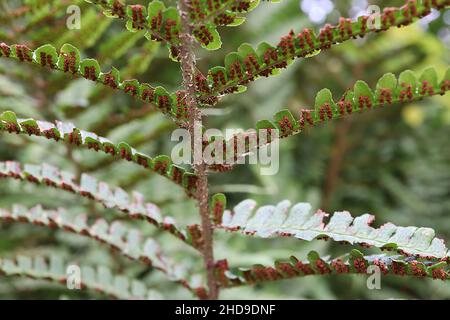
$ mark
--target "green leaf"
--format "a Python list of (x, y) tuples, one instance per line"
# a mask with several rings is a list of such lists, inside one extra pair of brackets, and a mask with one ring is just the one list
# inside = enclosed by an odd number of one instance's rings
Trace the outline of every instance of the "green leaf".
[(215, 224), (219, 224), (222, 220), (223, 213), (225, 210), (227, 201), (225, 195), (221, 193), (217, 193), (212, 196), (210, 205), (211, 211), (211, 216)]
[(232, 93), (237, 94), (243, 93), (247, 91), (247, 87), (242, 85), (238, 85), (236, 88), (236, 90)]
[(126, 28), (131, 32), (136, 32), (142, 30), (146, 27), (146, 23), (147, 11), (145, 7), (141, 5), (128, 5), (126, 8), (126, 12), (128, 19), (126, 23)]
[(257, 49), (256, 51), (259, 57), (263, 57), (267, 50), (275, 50), (276, 52), (276, 48), (269, 44), (270, 43), (264, 42), (262, 42), (258, 44)]
[[(190, 4), (190, 7), (192, 24), (196, 27), (194, 33), (198, 42), (206, 49), (213, 50), (220, 48), (220, 36), (217, 30), (217, 26), (222, 26), (235, 27), (240, 25), (246, 20), (242, 15), (251, 11), (259, 5), (260, 0), (247, 0), (237, 5), (235, 0), (216, 1), (216, 3), (208, 3), (202, 0)], [(211, 38), (214, 40), (210, 43), (206, 44), (202, 38)], [(205, 26), (207, 30), (206, 33), (200, 29)]]
[(256, 125), (256, 129), (258, 130), (267, 129), (277, 129), (277, 126), (272, 122), (268, 120), (259, 120)]
[(380, 90), (383, 89), (389, 89), (393, 91), (391, 92), (394, 92), (397, 86), (397, 80), (396, 76), (392, 73), (386, 73), (381, 77), (377, 83), (376, 88), (377, 94), (379, 95)]
[[(153, 94), (153, 89), (149, 84), (141, 83), (134, 79), (121, 82), (121, 77), (119, 72), (116, 68), (112, 67), (110, 72), (106, 73), (102, 73), (98, 61), (94, 59), (85, 59), (81, 61), (78, 67), (79, 57), (78, 49), (66, 43), (61, 49), (62, 52), (57, 61), (57, 69), (65, 72), (69, 72), (83, 77), (109, 87), (122, 90), (129, 94), (146, 102), (150, 102), (158, 106), (158, 102)], [(158, 110), (174, 118), (178, 115), (171, 110), (176, 110), (176, 105), (175, 100), (171, 98), (168, 92), (160, 86), (158, 90), (160, 96), (163, 94), (168, 97), (168, 105), (164, 108), (160, 108)], [(52, 58), (56, 52), (50, 44), (39, 48), (46, 58), (48, 53), (50, 58), (50, 59), (45, 58), (42, 66), (48, 66), (48, 61), (56, 61), (56, 59)], [(69, 63), (65, 63), (64, 53), (74, 53), (74, 59), (69, 61)], [(51, 68), (56, 68), (56, 65), (51, 64)], [(144, 95), (146, 89), (150, 90)], [(34, 58), (38, 56), (34, 53)], [(39, 62), (35, 59), (35, 62)]]
[(163, 11), (166, 9), (165, 4), (161, 1), (153, 0), (155, 1), (151, 1), (148, 6), (148, 23), (151, 24), (151, 18), (158, 16), (158, 13)]
[(58, 60), (58, 55), (56, 51), (55, 47), (50, 44), (46, 44), (34, 50), (33, 60), (38, 64), (42, 66), (48, 66), (52, 68), (54, 68)]
[[(194, 35), (202, 47), (208, 50), (216, 50), (221, 48), (222, 44), (222, 42), (219, 34), (215, 26), (211, 24), (206, 24), (204, 29), (197, 29), (197, 34), (194, 30)], [(206, 42), (201, 39), (204, 38), (208, 39)]]
[(233, 63), (238, 62), (240, 66), (242, 62), (241, 59), (240, 55), (236, 52), (230, 52), (232, 53), (228, 53), (225, 58), (225, 67), (229, 75), (230, 68)]
[(450, 279), (448, 267), (446, 262), (425, 261), (399, 255), (389, 255), (385, 254), (365, 256), (358, 250), (353, 250), (348, 254), (343, 255), (338, 258), (321, 257), (317, 252), (312, 251), (307, 254), (308, 261), (300, 260), (292, 255), (289, 261), (283, 260), (279, 260), (275, 262), (274, 267), (270, 266), (264, 266), (260, 264), (247, 267), (229, 268), (227, 260), (222, 260), (217, 273), (221, 287), (227, 288), (284, 279), (290, 279), (314, 275), (318, 276), (331, 274), (335, 275), (356, 274), (365, 274), (369, 275), (374, 272), (369, 272), (369, 267), (376, 267), (381, 271), (383, 275), (400, 276), (408, 276), (420, 278), (428, 277), (435, 279), (440, 279), (445, 281)]
[(244, 43), (240, 45), (238, 49), (238, 53), (242, 60), (249, 56), (253, 56), (258, 62), (260, 64), (262, 64), (262, 62), (259, 56), (256, 52), (254, 48), (248, 43)]
[(320, 54), (321, 52), (321, 50), (319, 49), (315, 50), (314, 50), (310, 52), (309, 53), (304, 55), (304, 58), (311, 58)]
[[(169, 48), (176, 47), (179, 43), (178, 35), (180, 30), (179, 15), (175, 7), (166, 8), (162, 1), (151, 1), (147, 8), (139, 4), (131, 5), (125, 5), (118, 1), (107, 0), (95, 3), (100, 6), (105, 16), (113, 18), (119, 18), (125, 21), (126, 28), (131, 32), (146, 31), (142, 33), (147, 39), (160, 42), (165, 41), (168, 45)], [(168, 26), (169, 19), (175, 21), (175, 25)], [(170, 55), (175, 61), (177, 58), (172, 56), (172, 51), (169, 51)], [(158, 18), (159, 13), (161, 13), (161, 19)], [(167, 32), (168, 28), (171, 31)]]
[(450, 81), (450, 68), (447, 68), (443, 81)]
[[(315, 106), (321, 106), (325, 103), (332, 102), (332, 106), (333, 119), (340, 118), (358, 111), (368, 111), (367, 103), (363, 100), (361, 102), (366, 108), (360, 110), (360, 97), (368, 97), (367, 101), (371, 107), (380, 107), (387, 104), (391, 104), (403, 101), (398, 96), (391, 91), (389, 95), (381, 95), (381, 89), (388, 86), (395, 87), (395, 76), (387, 74), (377, 83), (377, 99), (374, 99), (372, 92), (365, 82), (360, 81), (355, 84), (355, 89), (358, 94), (351, 90), (346, 91), (337, 104), (333, 102), (331, 92), (327, 89), (323, 89), (317, 94)], [(274, 116), (274, 121), (264, 120), (257, 121), (256, 130), (265, 129), (280, 129), (280, 121), (284, 115), (287, 115), (288, 125), (280, 137), (284, 138), (298, 133), (302, 131), (308, 126), (313, 126), (320, 123), (324, 120), (329, 119), (329, 113), (328, 108), (323, 108), (322, 112), (318, 108), (312, 112), (310, 109), (302, 110), (297, 121), (294, 116), (286, 114), (284, 110)], [(432, 88), (432, 95), (443, 94), (450, 89), (450, 80), (444, 80), (436, 87)], [(413, 96), (413, 100), (419, 100), (431, 94), (427, 91)], [(267, 141), (257, 145), (258, 149), (271, 141)], [(218, 170), (215, 168), (210, 166), (210, 170)], [(238, 158), (243, 155), (236, 154)]]
[[(442, 10), (443, 8), (442, 4), (432, 3), (428, 7), (416, 5), (416, 12), (412, 18), (406, 19), (400, 12), (400, 8), (393, 8), (394, 16), (396, 14), (395, 23), (391, 25), (390, 22), (385, 28), (379, 29), (367, 27), (367, 19), (371, 17), (369, 15), (359, 17), (357, 21), (353, 21), (345, 27), (345, 32), (341, 35), (340, 28), (340, 24), (321, 29), (320, 34), (317, 36), (311, 29), (305, 29), (297, 34), (291, 35), (291, 33), (285, 35), (276, 47), (277, 56), (274, 62), (271, 58), (271, 63), (274, 67), (269, 70), (262, 68), (261, 71), (253, 73), (250, 81), (254, 81), (262, 76), (278, 75), (280, 69), (287, 67), (296, 58), (308, 58), (317, 55), (323, 50), (330, 49), (333, 45), (347, 41), (359, 36), (363, 37), (370, 33), (375, 32), (384, 31), (390, 28), (408, 25), (421, 18), (430, 14), (430, 8)], [(249, 81), (248, 77), (230, 79), (229, 86), (246, 85)], [(266, 43), (259, 45), (257, 51), (260, 58), (263, 58), (264, 54), (271, 46)], [(292, 36), (293, 53), (290, 48), (285, 54), (285, 49), (281, 43), (286, 44), (285, 40), (291, 38)], [(214, 88), (213, 94), (221, 93), (222, 87)], [(229, 64), (225, 59), (225, 66), (229, 71)], [(331, 31), (331, 39), (328, 38), (327, 31)], [(304, 40), (301, 44), (300, 38)], [(320, 40), (325, 38), (325, 42)], [(276, 64), (279, 68), (274, 68)]]
[(371, 108), (366, 105), (368, 104), (362, 104), (360, 99), (368, 98), (369, 102), (372, 106), (374, 102), (374, 96), (372, 91), (365, 81), (361, 81), (363, 80), (359, 80), (355, 83), (354, 88), (354, 103), (357, 107), (358, 105), (358, 110), (361, 111), (365, 108), (369, 109)]
[(163, 155), (158, 155), (160, 156), (156, 156), (153, 161), (153, 170), (162, 174), (164, 174), (167, 172), (168, 172), (170, 165), (171, 167), (172, 162), (169, 156)]
[(180, 19), (181, 19), (178, 11), (177, 8), (173, 7), (168, 7), (170, 8), (165, 9), (163, 13), (164, 20), (171, 19), (177, 22), (177, 28), (179, 28)]
[[(36, 121), (32, 119), (18, 119), (13, 111), (6, 111), (0, 115), (0, 130), (7, 131), (10, 133), (34, 135), (58, 141), (62, 138), (67, 142), (73, 145), (90, 149), (97, 151), (101, 151), (113, 157), (117, 155), (122, 158), (159, 173), (169, 179), (172, 180), (167, 171), (170, 164), (170, 158), (164, 155), (155, 158), (155, 163), (152, 162), (150, 167), (148, 159), (152, 159), (143, 153), (139, 153), (134, 149), (130, 147), (127, 143), (122, 142), (116, 145), (107, 139), (98, 136), (94, 133), (78, 129), (73, 124), (57, 121), (56, 125), (48, 122), (40, 121)], [(161, 161), (167, 162), (166, 170), (161, 170)], [(178, 182), (181, 186), (182, 181)]]
[(235, 27), (239, 26), (245, 22), (246, 20), (246, 18), (244, 17), (234, 17), (234, 19), (232, 23), (227, 24), (228, 27)]
[(99, 80), (104, 84), (108, 85), (113, 88), (119, 88), (123, 90), (124, 89), (121, 85), (121, 76), (118, 70), (114, 67), (112, 67), (109, 73), (104, 73), (101, 72), (99, 76)]
[(136, 96), (139, 94), (140, 84), (136, 79), (131, 79), (133, 80), (124, 80), (119, 86), (120, 89), (124, 90), (124, 92), (132, 96)]
[[(225, 67), (218, 66), (218, 67), (211, 68), (208, 72), (208, 81), (213, 84), (214, 82), (214, 75), (222, 73), (224, 78), (225, 83), (228, 82), (227, 71)], [(221, 83), (218, 84), (221, 85)]]
[(280, 135), (283, 136), (290, 135), (295, 131), (299, 129), (299, 125), (292, 114), (288, 109), (285, 109), (278, 112), (274, 115), (274, 119), (278, 129), (280, 130)]
[(94, 70), (95, 79), (97, 79), (99, 76), (101, 71), (100, 66), (97, 60), (93, 59), (83, 59), (80, 63), (80, 71), (84, 77), (89, 78), (89, 73), (88, 69), (93, 68)]
[(0, 120), (16, 125), (18, 125), (17, 118), (16, 114), (14, 112), (10, 111), (6, 111), (0, 114)]
[(183, 175), (184, 175), (186, 171), (183, 167), (173, 164), (169, 166), (169, 177), (178, 184), (182, 184)]
[(417, 80), (415, 74), (410, 70), (406, 70), (401, 73), (399, 77), (399, 85), (398, 90), (402, 90), (403, 89), (405, 85), (410, 85), (412, 89), (413, 92), (415, 92), (417, 87)]
[[(20, 61), (33, 61), (33, 51), (29, 48), (23, 45), (17, 45), (15, 44), (10, 46), (10, 57), (15, 58)], [(0, 56), (2, 56), (2, 52), (0, 49)]]
[(438, 78), (436, 70), (432, 67), (428, 67), (430, 68), (425, 69), (421, 75), (419, 79), (420, 83), (422, 83), (422, 85), (425, 81), (434, 88), (436, 88), (438, 85)]
[(326, 88), (324, 88), (317, 93), (315, 100), (315, 118), (318, 122), (321, 118), (323, 115), (323, 119), (329, 119), (328, 117), (327, 110), (330, 110), (331, 112), (332, 117), (338, 117), (337, 107), (333, 99), (332, 94), (330, 90)]
[(148, 84), (144, 83), (139, 86), (139, 95), (142, 100), (153, 103), (155, 102), (154, 95), (154, 88)]
[(196, 192), (197, 188), (197, 181), (198, 177), (193, 173), (187, 172), (183, 175), (183, 187), (187, 189), (189, 194), (193, 196)]
[(70, 44), (64, 44), (61, 48), (59, 57), (57, 65), (58, 65), (58, 69), (66, 72), (71, 70), (73, 74), (74, 73), (78, 72), (80, 64), (80, 54), (78, 48), (77, 48)]

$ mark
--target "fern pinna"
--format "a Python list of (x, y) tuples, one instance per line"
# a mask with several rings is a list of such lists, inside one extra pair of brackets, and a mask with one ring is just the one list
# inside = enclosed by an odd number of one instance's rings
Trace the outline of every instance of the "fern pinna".
[[(7, 229), (18, 223), (41, 234), (46, 230), (66, 245), (57, 249), (29, 240), (39, 251), (0, 249), (0, 275), (5, 276), (23, 276), (64, 284), (69, 283), (68, 267), (81, 263), (80, 288), (93, 289), (110, 297), (122, 299), (160, 299), (165, 296), (158, 291), (178, 292), (179, 285), (198, 299), (217, 299), (223, 289), (312, 275), (367, 274), (368, 267), (377, 266), (384, 275), (407, 276), (449, 280), (449, 250), (432, 228), (385, 224), (373, 228), (374, 215), (366, 214), (355, 216), (344, 210), (329, 214), (321, 210), (314, 211), (308, 202), (293, 204), (287, 200), (258, 207), (255, 200), (244, 200), (231, 208), (224, 193), (214, 193), (210, 178), (237, 170), (236, 161), (275, 142), (342, 118), (359, 117), (359, 113), (446, 95), (450, 87), (450, 69), (430, 66), (419, 72), (404, 69), (386, 73), (372, 86), (359, 79), (338, 99), (329, 88), (317, 91), (314, 106), (281, 109), (270, 119), (259, 119), (251, 130), (228, 137), (194, 138), (197, 123), (205, 119), (204, 111), (219, 109), (238, 93), (242, 93), (259, 78), (278, 75), (298, 61), (311, 61), (340, 44), (360, 38), (374, 39), (395, 28), (411, 27), (420, 19), (448, 9), (449, 0), (408, 0), (399, 7), (386, 7), (379, 15), (361, 15), (355, 19), (342, 17), (316, 31), (308, 28), (287, 33), (276, 43), (262, 42), (256, 46), (245, 43), (226, 55), (221, 65), (203, 69), (207, 50), (217, 50), (223, 46), (219, 30), (229, 34), (245, 21), (247, 13), (262, 5), (259, 0), (179, 0), (176, 6), (155, 0), (147, 4), (125, 3), (120, 0), (26, 1), (5, 1), (0, 18), (0, 51), (2, 76), (0, 130), (5, 141), (1, 146), (0, 178), (5, 181), (0, 210), (0, 224)], [(223, 230), (257, 238), (293, 238), (307, 242), (325, 239), (352, 247), (337, 257), (321, 256), (314, 249), (300, 257), (290, 256), (270, 264), (235, 266), (229, 260), (216, 258), (214, 235), (223, 237)], [(192, 146), (203, 151), (211, 144), (223, 145), (222, 161), (231, 152), (232, 163), (209, 163), (202, 158), (185, 165), (176, 163), (169, 155), (153, 155), (158, 146), (146, 144), (177, 128), (187, 130), (192, 138)], [(154, 59), (171, 61), (163, 67), (181, 70), (180, 82), (160, 71), (162, 87), (157, 79), (141, 81)], [(70, 256), (72, 243), (68, 234), (95, 243), (91, 259)], [(65, 24), (66, 7), (72, 4), (82, 9), (81, 30), (68, 30)], [(14, 205), (7, 203), (16, 190), (37, 190)], [(108, 265), (94, 267), (97, 255), (104, 255), (104, 247), (112, 250)], [(156, 197), (154, 203), (147, 200), (168, 187), (170, 191), (169, 205)], [(35, 164), (9, 149), (6, 145), (16, 146), (29, 155), (36, 154)], [(258, 135), (261, 130), (278, 133), (275, 139), (260, 139)], [(194, 203), (199, 214), (192, 219), (183, 215)], [(48, 139), (54, 152), (43, 153), (36, 146), (47, 143)], [(139, 183), (150, 181), (144, 192), (132, 191)], [(242, 137), (247, 139), (241, 150), (233, 144)], [(16, 87), (21, 80), (27, 83), (26, 89)], [(172, 213), (183, 220), (177, 223)]]

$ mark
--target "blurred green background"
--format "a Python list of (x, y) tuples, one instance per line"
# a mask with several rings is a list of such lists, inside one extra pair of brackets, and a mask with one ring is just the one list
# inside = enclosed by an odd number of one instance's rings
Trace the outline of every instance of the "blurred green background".
[[(372, 213), (376, 215), (376, 227), (386, 222), (434, 228), (440, 237), (450, 240), (450, 146), (450, 96), (434, 97), (417, 103), (392, 106), (317, 127), (282, 141), (280, 148), (280, 170), (276, 176), (260, 176), (258, 165), (241, 165), (230, 173), (212, 174), (210, 191), (227, 193), (229, 207), (246, 198), (256, 199), (260, 205), (273, 204), (285, 199), (295, 202), (303, 201), (330, 212), (348, 210), (354, 215)], [(385, 72), (399, 73), (407, 69), (419, 72), (433, 65), (442, 77), (449, 63), (450, 33), (450, 11), (446, 10), (406, 28), (392, 30), (342, 44), (311, 58), (298, 60), (279, 76), (255, 81), (244, 94), (226, 96), (219, 105), (225, 110), (224, 115), (207, 120), (206, 127), (251, 129), (257, 120), (269, 118), (278, 110), (287, 107), (296, 115), (302, 109), (313, 105), (316, 92), (327, 86), (337, 99), (360, 78), (373, 87)], [(169, 154), (175, 143), (169, 140), (174, 124), (135, 99), (83, 79), (72, 79), (66, 75), (0, 58), (0, 110), (14, 110), (19, 116), (39, 119), (72, 121), (79, 128), (96, 132), (114, 141), (127, 141), (134, 147), (150, 155)], [(80, 0), (0, 0), (0, 42), (26, 44), (32, 49), (49, 42), (58, 48), (66, 42), (81, 48), (83, 57), (97, 58), (105, 72), (112, 64), (121, 71), (125, 79), (133, 78), (174, 91), (180, 88), (181, 76), (178, 64), (168, 59), (166, 47), (145, 40), (142, 33), (129, 34), (122, 22), (102, 16), (97, 8)], [(0, 161), (13, 160), (35, 164), (45, 162), (78, 173), (85, 172), (126, 190), (138, 190), (145, 194), (147, 200), (159, 204), (164, 214), (175, 216), (181, 225), (199, 221), (194, 202), (186, 198), (182, 190), (165, 179), (124, 161), (113, 161), (107, 156), (36, 138), (1, 133), (0, 138)], [(292, 28), (297, 32), (306, 27), (318, 29), (326, 22), (335, 24), (340, 16), (355, 17), (369, 6), (365, 0), (284, 0), (276, 4), (264, 2), (249, 15), (246, 23), (236, 28), (221, 28), (222, 49), (212, 52), (198, 50), (198, 67), (205, 72), (212, 66), (222, 64), (225, 54), (236, 49), (244, 41), (255, 45), (264, 40), (274, 44)], [(220, 298), (241, 299), (408, 299), (412, 298), (429, 299), (450, 298), (450, 284), (439, 281), (394, 277), (382, 277), (382, 290), (367, 290), (365, 276), (322, 277), (302, 278), (244, 288), (224, 290)], [(10, 257), (19, 254), (57, 253), (88, 264), (102, 264), (143, 280), (167, 298), (193, 298), (186, 290), (166, 281), (160, 273), (124, 259), (103, 246), (78, 236), (28, 225), (0, 223), (0, 257)], [(216, 259), (228, 258), (231, 266), (248, 266), (254, 263), (270, 264), (293, 254), (302, 260), (310, 249), (325, 255), (335, 256), (348, 251), (350, 247), (322, 241), (308, 243), (290, 239), (256, 239), (218, 231), (216, 235)], [(121, 216), (117, 213), (60, 191), (9, 180), (0, 182), (0, 207), (9, 208), (16, 202), (30, 207), (40, 202), (48, 208), (64, 207), (75, 213), (87, 212), (91, 220), (103, 215), (108, 221)], [(68, 292), (61, 286), (20, 278), (4, 278), (0, 279), (0, 298), (74, 298), (103, 297), (89, 291)], [(158, 238), (165, 252), (196, 271), (203, 267), (198, 254), (173, 237), (162, 234), (144, 223), (132, 221), (130, 225), (140, 228), (144, 235)], [(66, 9), (71, 3), (81, 7), (81, 30), (66, 29)], [(13, 17), (12, 13), (26, 4), (32, 8), (25, 16)], [(401, 5), (402, 1), (372, 1), (381, 7)], [(149, 1), (133, 1), (144, 5)]]

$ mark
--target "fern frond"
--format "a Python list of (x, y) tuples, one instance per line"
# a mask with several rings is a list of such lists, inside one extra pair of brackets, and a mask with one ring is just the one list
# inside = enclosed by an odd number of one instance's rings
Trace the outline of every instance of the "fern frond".
[[(102, 266), (95, 268), (88, 266), (79, 266), (81, 271), (81, 289), (90, 289), (104, 294), (116, 299), (161, 299), (161, 295), (154, 290), (149, 290), (145, 284), (136, 280), (131, 280), (127, 277), (123, 275), (115, 275), (109, 268)], [(65, 285), (71, 281), (71, 274), (67, 272), (69, 266), (78, 266), (78, 263), (65, 263), (61, 257), (55, 256), (46, 257), (42, 256), (29, 257), (27, 256), (18, 256), (14, 259), (10, 259), (0, 258), (0, 276), (18, 276), (27, 277), (33, 279), (44, 280)]]
[[(223, 26), (233, 27), (241, 25), (245, 21), (245, 17), (241, 16), (245, 13), (248, 13), (254, 9), (260, 4), (260, 0), (243, 0), (239, 1), (233, 0), (227, 0), (223, 1), (219, 0), (198, 0), (196, 1), (191, 1), (188, 14), (189, 12), (192, 28), (193, 26), (193, 34), (202, 47), (210, 50), (214, 50), (220, 48), (221, 44), (220, 36), (216, 27)], [(279, 2), (279, 0), (271, 0), (271, 2)]]
[(257, 203), (253, 200), (245, 200), (234, 207), (233, 211), (225, 210), (219, 227), (230, 231), (264, 238), (276, 236), (287, 237), (292, 237), (302, 240), (311, 241), (315, 239), (331, 239), (342, 243), (359, 244), (366, 247), (375, 247), (387, 250), (395, 250), (404, 255), (411, 255), (429, 259), (450, 259), (450, 252), (442, 239), (435, 237), (435, 230), (428, 228), (420, 228), (412, 226), (406, 227), (397, 226), (391, 223), (387, 223), (378, 228), (370, 227), (375, 217), (369, 214), (353, 217), (348, 211), (336, 212), (332, 215), (320, 210), (314, 213), (311, 210), (311, 205), (307, 203), (298, 203), (292, 206), (291, 202), (287, 200), (281, 202), (274, 206), (270, 205), (261, 207), (256, 210)]
[(121, 80), (121, 75), (117, 69), (112, 67), (110, 71), (105, 73), (101, 71), (99, 63), (94, 59), (87, 58), (81, 59), (79, 49), (69, 44), (64, 44), (58, 52), (52, 45), (47, 44), (33, 50), (24, 45), (16, 44), (9, 45), (5, 43), (0, 43), (0, 57), (12, 58), (21, 62), (29, 62), (44, 67), (64, 72), (74, 76), (79, 76), (113, 89), (119, 90), (144, 102), (152, 104), (157, 110), (167, 115), (176, 122), (182, 122), (186, 120), (186, 114), (184, 96), (184, 92), (180, 91), (171, 94), (167, 90), (160, 86), (154, 87), (146, 83), (140, 83), (137, 79), (125, 80)]
[[(275, 114), (272, 120), (261, 120), (256, 123), (256, 130), (250, 130), (245, 133), (240, 133), (226, 141), (222, 140), (225, 150), (233, 150), (235, 160), (273, 141), (269, 139), (258, 139), (258, 131), (263, 129), (270, 130), (278, 130), (278, 138), (285, 138), (300, 133), (309, 127), (314, 126), (351, 115), (369, 111), (378, 108), (401, 103), (418, 101), (436, 95), (445, 95), (450, 89), (450, 68), (445, 74), (443, 79), (439, 82), (436, 70), (431, 67), (424, 70), (418, 78), (410, 69), (402, 72), (397, 79), (393, 73), (387, 73), (378, 80), (375, 90), (371, 89), (365, 82), (360, 80), (355, 83), (353, 90), (348, 90), (340, 99), (335, 101), (330, 90), (326, 88), (318, 92), (315, 99), (315, 105), (313, 109), (300, 109), (300, 114), (297, 118), (287, 109), (282, 110)], [(235, 140), (243, 142), (242, 135), (247, 139), (241, 154), (237, 154), (238, 150), (234, 151)], [(211, 170), (222, 170), (223, 166), (216, 168), (212, 166)], [(246, 142), (254, 139), (255, 145)], [(213, 143), (212, 139), (208, 143)]]
[(128, 215), (129, 218), (146, 220), (161, 230), (165, 230), (169, 232), (185, 242), (197, 248), (202, 246), (199, 240), (201, 236), (200, 232), (195, 225), (188, 227), (186, 231), (177, 227), (175, 219), (169, 216), (162, 217), (159, 208), (155, 204), (145, 202), (143, 195), (138, 192), (133, 192), (132, 196), (120, 188), (113, 188), (104, 182), (99, 182), (93, 177), (82, 173), (79, 185), (75, 180), (75, 175), (69, 172), (61, 171), (54, 167), (46, 164), (40, 165), (21, 164), (17, 162), (7, 161), (9, 162), (0, 162), (0, 178), (12, 178), (23, 181), (39, 184), (43, 184), (91, 199), (99, 203), (108, 208), (116, 209)]
[(179, 47), (180, 43), (179, 36), (181, 26), (179, 12), (175, 7), (166, 7), (162, 1), (151, 1), (147, 8), (141, 5), (126, 5), (118, 0), (84, 0), (99, 6), (102, 10), (104, 15), (110, 18), (118, 18), (126, 21), (126, 28), (131, 32), (136, 32), (142, 30), (146, 31), (145, 37), (150, 40), (162, 42), (163, 41), (167, 43), (170, 51), (170, 57), (178, 61), (179, 57)]
[[(274, 122), (275, 126), (279, 131), (281, 137), (285, 137), (302, 130), (309, 126), (313, 126), (330, 120), (339, 119), (345, 116), (355, 113), (360, 113), (372, 110), (372, 109), (399, 103), (412, 102), (436, 95), (445, 95), (450, 88), (450, 68), (445, 74), (443, 79), (439, 82), (436, 70), (432, 67), (424, 70), (420, 76), (416, 76), (414, 72), (407, 70), (402, 72), (397, 79), (395, 75), (391, 73), (384, 74), (378, 81), (375, 90), (371, 89), (366, 82), (360, 80), (355, 83), (353, 90), (349, 90), (343, 95), (339, 101), (334, 101), (331, 91), (325, 88), (318, 92), (315, 99), (315, 105), (313, 110), (301, 110), (301, 114), (298, 121), (291, 123), (292, 116), (288, 110), (283, 110), (277, 113), (274, 117)], [(263, 120), (257, 128), (262, 128), (267, 121)]]
[(26, 134), (36, 136), (45, 137), (59, 142), (61, 141), (96, 151), (101, 151), (113, 157), (117, 156), (128, 161), (135, 163), (141, 166), (167, 178), (186, 189), (189, 195), (192, 195), (196, 187), (196, 175), (179, 166), (173, 164), (168, 156), (162, 155), (153, 158), (143, 153), (139, 152), (124, 142), (115, 144), (105, 138), (98, 136), (94, 133), (78, 129), (72, 123), (65, 123), (58, 121), (54, 124), (49, 122), (30, 119), (18, 119), (13, 111), (5, 111), (0, 116), (0, 131), (18, 134)]
[(129, 259), (142, 262), (166, 274), (169, 280), (180, 283), (194, 294), (200, 293), (206, 290), (201, 287), (191, 287), (188, 279), (183, 278), (181, 273), (185, 274), (184, 270), (180, 270), (181, 266), (177, 265), (162, 253), (159, 245), (154, 239), (148, 238), (143, 242), (139, 229), (130, 229), (125, 226), (119, 221), (114, 221), (109, 224), (103, 219), (98, 219), (91, 225), (88, 224), (86, 214), (81, 214), (74, 216), (70, 214), (62, 208), (55, 210), (45, 210), (39, 205), (29, 209), (19, 205), (14, 205), (11, 211), (0, 208), (0, 220), (8, 222), (17, 222), (28, 223), (53, 229), (57, 229), (87, 237), (101, 243), (105, 244)]
[(245, 85), (262, 76), (267, 77), (278, 74), (280, 69), (285, 68), (296, 58), (305, 58), (313, 56), (322, 50), (329, 49), (335, 44), (344, 42), (357, 37), (362, 37), (370, 33), (386, 30), (390, 28), (406, 26), (431, 13), (432, 8), (442, 10), (450, 5), (450, 0), (431, 1), (427, 0), (407, 0), (405, 5), (399, 8), (386, 8), (381, 16), (382, 25), (381, 29), (371, 28), (368, 24), (369, 16), (360, 16), (356, 22), (349, 19), (341, 18), (339, 24), (334, 26), (328, 25), (321, 29), (318, 36), (312, 30), (306, 29), (296, 35), (293, 31), (283, 37), (276, 47), (264, 42), (258, 45), (257, 49), (246, 43), (241, 45), (236, 52), (232, 52), (226, 55), (224, 66), (218, 66), (211, 68), (208, 72), (208, 82), (210, 90), (199, 91), (199, 99), (206, 102), (213, 96), (245, 91)]
[(253, 265), (251, 268), (229, 268), (227, 260), (221, 260), (216, 263), (216, 278), (222, 288), (227, 288), (245, 285), (250, 285), (272, 281), (315, 275), (326, 275), (351, 274), (370, 275), (374, 271), (368, 272), (368, 268), (378, 267), (383, 275), (404, 276), (438, 279), (445, 281), (450, 279), (448, 264), (445, 262), (427, 261), (399, 255), (390, 255), (382, 254), (378, 255), (364, 256), (359, 250), (352, 250), (350, 253), (336, 259), (321, 258), (317, 252), (311, 251), (308, 255), (308, 261), (301, 261), (292, 255), (288, 261), (277, 261), (274, 266)]

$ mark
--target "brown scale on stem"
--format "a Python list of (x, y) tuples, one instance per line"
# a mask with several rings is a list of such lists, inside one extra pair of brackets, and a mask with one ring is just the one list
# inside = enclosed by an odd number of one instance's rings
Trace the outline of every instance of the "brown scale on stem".
[[(192, 143), (194, 148), (202, 149), (202, 141), (195, 138), (194, 132), (196, 123), (201, 122), (201, 116), (197, 100), (195, 78), (196, 71), (195, 62), (195, 55), (193, 51), (193, 46), (194, 40), (190, 26), (189, 9), (192, 3), (187, 0), (181, 0), (178, 7), (181, 17), (182, 34), (180, 36), (180, 61), (183, 79), (183, 85), (186, 92), (186, 104), (188, 108), (189, 124), (189, 129), (192, 139)], [(208, 200), (208, 185), (207, 166), (202, 160), (194, 159), (194, 169), (196, 176), (195, 197), (197, 201), (200, 213), (203, 243), (202, 250), (207, 277), (208, 289), (208, 299), (217, 299), (219, 292), (217, 281), (215, 277), (215, 265), (213, 249), (213, 230), (210, 218), (210, 212)], [(201, 35), (209, 40), (208, 35)]]

